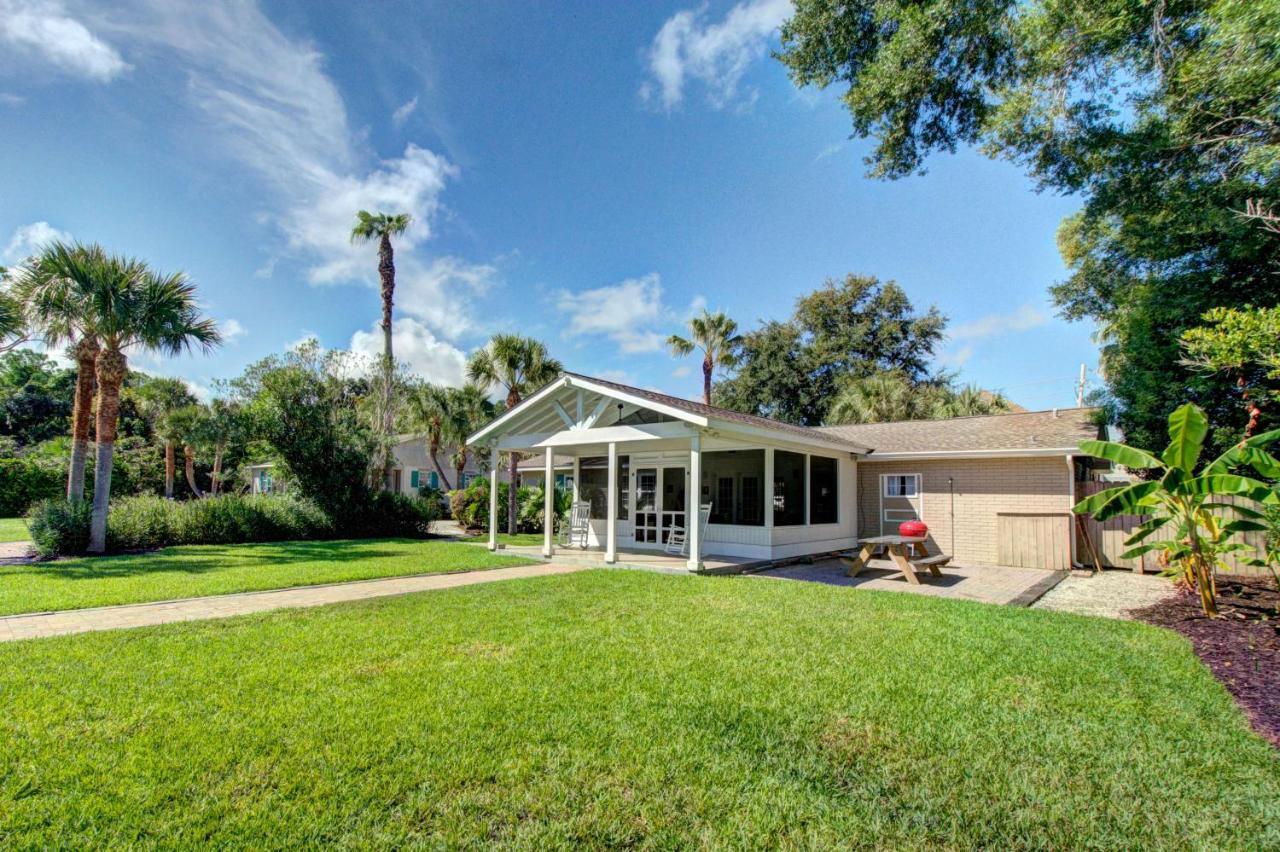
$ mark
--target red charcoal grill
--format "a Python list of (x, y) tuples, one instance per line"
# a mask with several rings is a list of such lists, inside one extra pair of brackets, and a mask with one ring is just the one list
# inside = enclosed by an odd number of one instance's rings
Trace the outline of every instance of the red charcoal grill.
[(917, 520), (903, 522), (899, 526), (898, 531), (899, 535), (906, 537), (921, 537), (927, 535), (928, 527), (924, 522)]

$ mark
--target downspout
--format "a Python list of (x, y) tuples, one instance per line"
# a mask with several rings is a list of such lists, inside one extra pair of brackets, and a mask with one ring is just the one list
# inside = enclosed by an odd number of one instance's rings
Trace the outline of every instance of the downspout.
[(954, 559), (955, 549), (955, 525), (954, 498), (953, 477), (948, 476), (949, 502), (950, 553)]

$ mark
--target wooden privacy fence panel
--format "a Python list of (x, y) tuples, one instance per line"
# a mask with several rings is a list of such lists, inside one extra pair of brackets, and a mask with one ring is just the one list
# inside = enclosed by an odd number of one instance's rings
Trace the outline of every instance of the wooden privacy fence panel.
[[(1159, 572), (1158, 553), (1150, 552), (1139, 558), (1122, 559), (1120, 555), (1129, 549), (1124, 542), (1144, 520), (1145, 516), (1123, 515), (1099, 523), (1091, 516), (1085, 516), (1081, 525), (1077, 529), (1077, 560), (1087, 566), (1093, 563), (1093, 553), (1083, 536), (1087, 535), (1105, 567), (1125, 568), (1139, 572)], [(1245, 565), (1244, 561), (1254, 556), (1261, 557), (1265, 549), (1265, 533), (1260, 531), (1237, 533), (1232, 540), (1248, 545), (1250, 550), (1229, 554), (1225, 557), (1229, 573), (1248, 574), (1270, 574), (1266, 569)], [(1117, 483), (1095, 482), (1076, 482), (1078, 500), (1106, 489), (1116, 487)], [(1256, 504), (1244, 498), (1214, 498), (1214, 502), (1238, 504), (1247, 508), (1257, 508)], [(1162, 532), (1153, 534), (1153, 539), (1163, 538)], [(1217, 514), (1229, 514), (1223, 511)]]
[(1071, 540), (1071, 517), (1066, 513), (998, 513), (997, 518), (998, 564), (1007, 566), (1069, 570), (1071, 566), (1070, 544)]

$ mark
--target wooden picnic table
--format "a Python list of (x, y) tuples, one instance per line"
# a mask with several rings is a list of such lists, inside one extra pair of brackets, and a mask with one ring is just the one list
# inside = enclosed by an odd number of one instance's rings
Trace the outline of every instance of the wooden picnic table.
[[(856, 576), (868, 566), (870, 558), (877, 548), (884, 547), (910, 583), (919, 585), (920, 581), (915, 568), (911, 562), (915, 546), (924, 544), (927, 540), (926, 536), (883, 535), (858, 540), (861, 547), (860, 552), (851, 558), (841, 557), (848, 567), (846, 575), (850, 577)], [(927, 566), (934, 575), (940, 576), (940, 572), (933, 563)]]

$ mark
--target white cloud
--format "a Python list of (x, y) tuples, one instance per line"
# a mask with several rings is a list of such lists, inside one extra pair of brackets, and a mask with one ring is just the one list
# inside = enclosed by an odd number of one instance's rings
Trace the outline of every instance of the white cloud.
[(656, 272), (640, 277), (625, 280), (617, 284), (578, 292), (560, 291), (557, 296), (557, 307), (568, 320), (566, 332), (569, 336), (604, 336), (616, 343), (624, 354), (660, 351), (666, 336), (654, 326), (667, 320), (667, 312), (663, 305), (660, 277)]
[(25, 104), (26, 100), (24, 97), (6, 92), (0, 92), (0, 105), (11, 107), (19, 107)]
[(414, 96), (412, 99), (403, 104), (394, 111), (392, 115), (392, 122), (397, 127), (402, 126), (418, 107), (418, 97)]
[(952, 369), (960, 369), (970, 361), (974, 353), (973, 345), (964, 345), (954, 349), (948, 347), (940, 352), (934, 360), (939, 366)]
[(708, 24), (704, 19), (705, 8), (682, 10), (667, 20), (656, 35), (648, 53), (648, 67), (651, 79), (642, 84), (640, 95), (647, 102), (658, 102), (665, 109), (674, 109), (683, 102), (687, 81), (699, 81), (706, 87), (706, 99), (715, 108), (752, 103), (756, 95), (752, 92), (742, 96), (739, 90), (741, 79), (751, 64), (766, 54), (771, 35), (792, 12), (791, 0), (745, 0), (733, 7), (721, 21)]
[(671, 372), (671, 376), (674, 378), (684, 378), (690, 375), (692, 371), (690, 367), (686, 365), (681, 365), (674, 368)]
[[(284, 256), (299, 260), (309, 283), (377, 285), (375, 245), (352, 245), (348, 237), (358, 209), (408, 213), (413, 221), (407, 232), (396, 239), (397, 308), (433, 326), (438, 334), (451, 336), (461, 329), (460, 320), (473, 293), (490, 284), (498, 276), (495, 267), (452, 258), (425, 260), (415, 256), (415, 249), (433, 236), (433, 225), (441, 210), (441, 195), (458, 170), (442, 156), (410, 142), (399, 156), (372, 163), (364, 134), (351, 128), (342, 96), (324, 69), (325, 58), (310, 44), (283, 34), (254, 2), (214, 3), (185, 0), (126, 0), (91, 21), (95, 28), (123, 44), (138, 46), (140, 55), (163, 58), (173, 73), (185, 76), (188, 102), (208, 126), (201, 137), (251, 169), (262, 180), (265, 194), (257, 220), (280, 229), (284, 249), (254, 273), (268, 278)], [(396, 112), (407, 117), (417, 98)]]
[[(396, 361), (408, 364), (410, 371), (431, 382), (457, 387), (464, 385), (466, 356), (461, 350), (446, 341), (440, 340), (426, 325), (412, 318), (399, 318), (393, 322), (392, 343)], [(376, 363), (383, 353), (383, 333), (376, 322), (369, 330), (357, 331), (351, 338), (350, 351), (369, 357), (371, 363)]]
[(816, 163), (836, 155), (845, 147), (843, 143), (826, 145), (815, 157), (813, 162)]
[(247, 334), (247, 329), (237, 320), (232, 317), (221, 322), (219, 326), (224, 342), (229, 344), (238, 340)]
[(0, 0), (0, 41), (25, 54), (39, 55), (45, 62), (66, 71), (103, 83), (132, 68), (114, 47), (92, 32), (82, 21), (68, 15), (62, 4), (48, 0)]
[(69, 233), (53, 227), (48, 222), (40, 221), (16, 228), (0, 257), (9, 262), (21, 261), (36, 254), (47, 244), (56, 241), (70, 242), (72, 238)]
[(948, 335), (951, 340), (970, 340), (996, 336), (1011, 332), (1025, 331), (1045, 324), (1048, 320), (1048, 315), (1032, 305), (1026, 304), (1007, 314), (992, 314), (954, 326)]

